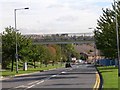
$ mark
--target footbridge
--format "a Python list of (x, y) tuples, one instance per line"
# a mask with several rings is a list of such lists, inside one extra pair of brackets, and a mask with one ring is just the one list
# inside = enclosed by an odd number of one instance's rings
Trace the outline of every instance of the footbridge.
[(30, 35), (26, 35), (26, 37), (31, 37), (32, 38), (33, 44), (80, 44), (87, 43), (85, 44), (90, 43), (94, 43), (94, 34), (92, 33), (65, 33), (63, 34), (41, 34), (37, 35), (39, 34)]

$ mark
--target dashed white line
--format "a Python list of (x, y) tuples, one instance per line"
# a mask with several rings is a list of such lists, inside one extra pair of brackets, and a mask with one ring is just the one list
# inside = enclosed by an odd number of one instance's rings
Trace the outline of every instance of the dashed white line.
[(58, 75), (53, 75), (50, 77), (56, 77)]
[(35, 81), (33, 82), (27, 84), (30, 85), (38, 82), (40, 81)]
[(26, 88), (33, 88), (31, 87), (36, 86), (34, 85), (36, 84), (32, 85)]
[(21, 85), (14, 88), (19, 88), (26, 87), (28, 86)]
[[(55, 77), (60, 74), (56, 74), (58, 75), (53, 75), (48, 78), (45, 79), (41, 81), (37, 81), (39, 80), (26, 84), (30, 86), (21, 85), (21, 86), (14, 87), (17, 88), (26, 87), (26, 89), (24, 90), (26, 90), (35, 86), (36, 85), (40, 84), (46, 81), (47, 80), (48, 80), (53, 77)], [(60, 73), (67, 73), (63, 71), (63, 72)]]
[(60, 73), (67, 73), (63, 71), (63, 72)]
[(43, 83), (45, 80), (43, 80), (37, 83), (38, 84)]

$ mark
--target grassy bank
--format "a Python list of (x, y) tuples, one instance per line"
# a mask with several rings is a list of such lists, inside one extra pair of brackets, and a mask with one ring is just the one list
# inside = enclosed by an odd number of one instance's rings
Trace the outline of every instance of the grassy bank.
[(118, 69), (116, 67), (110, 66), (106, 66), (108, 67), (98, 67), (98, 69), (100, 72), (103, 78), (103, 88), (118, 88)]
[[(22, 74), (35, 72), (40, 71), (52, 69), (57, 68), (63, 67), (64, 65), (61, 66), (61, 64), (55, 64), (53, 67), (50, 63), (47, 67), (44, 65), (42, 67), (32, 68), (28, 68), (28, 70), (27, 71), (23, 71), (22, 68), (20, 69), (18, 74)], [(12, 73), (10, 70), (7, 70), (0, 72), (2, 76), (12, 76), (17, 75), (15, 69)]]
[(119, 85), (119, 90), (120, 90), (120, 76), (118, 80), (119, 80), (119, 81), (118, 85), (119, 83), (118, 87)]

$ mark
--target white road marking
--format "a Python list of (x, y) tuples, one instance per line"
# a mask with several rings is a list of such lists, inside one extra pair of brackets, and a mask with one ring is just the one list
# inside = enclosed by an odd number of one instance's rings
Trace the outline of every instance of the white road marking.
[(38, 82), (40, 81), (35, 81), (33, 82), (27, 84), (30, 85)]
[(60, 73), (67, 73), (63, 71), (63, 72)]
[(16, 87), (15, 88), (27, 87), (28, 86), (21, 85)]
[(43, 83), (45, 80), (43, 80), (37, 83), (38, 84)]
[(53, 75), (50, 77), (56, 77), (58, 75)]
[[(53, 77), (55, 77), (60, 74), (55, 74), (57, 75), (53, 75), (41, 81), (37, 81), (39, 80), (26, 84), (30, 86), (21, 85), (21, 86), (14, 87), (17, 88), (26, 87), (26, 89), (24, 90), (26, 90), (35, 86), (36, 85), (40, 84), (48, 80)], [(63, 71), (63, 72), (60, 73), (67, 73)]]
[(34, 84), (28, 87), (26, 88), (31, 88), (36, 85)]

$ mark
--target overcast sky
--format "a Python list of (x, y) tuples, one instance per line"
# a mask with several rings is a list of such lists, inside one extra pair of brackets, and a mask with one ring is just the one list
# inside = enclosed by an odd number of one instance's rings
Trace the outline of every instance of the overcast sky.
[(29, 10), (17, 10), (17, 29), (20, 30), (21, 33), (25, 34), (36, 33), (40, 34), (45, 33), (80, 33), (91, 32), (94, 30), (87, 29), (91, 27), (96, 27), (97, 21), (97, 20), (102, 13), (102, 8), (110, 8), (112, 3), (113, 3), (113, 0), (0, 0), (0, 24), (0, 32), (4, 31), (4, 28), (9, 26), (13, 26), (14, 28), (14, 9), (29, 7)]

